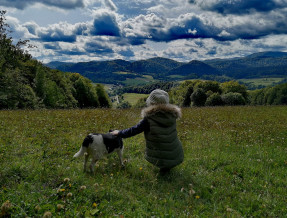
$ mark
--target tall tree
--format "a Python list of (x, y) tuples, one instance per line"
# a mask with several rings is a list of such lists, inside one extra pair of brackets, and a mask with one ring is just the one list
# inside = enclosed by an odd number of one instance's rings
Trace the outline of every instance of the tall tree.
[(104, 89), (103, 85), (99, 84), (96, 85), (96, 90), (99, 101), (100, 107), (104, 107), (107, 108), (111, 107), (111, 102), (109, 98), (109, 97)]

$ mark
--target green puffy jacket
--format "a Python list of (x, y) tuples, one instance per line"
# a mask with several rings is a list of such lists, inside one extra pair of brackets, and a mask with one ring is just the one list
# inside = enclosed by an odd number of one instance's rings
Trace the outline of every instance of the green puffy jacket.
[(176, 166), (183, 162), (184, 155), (183, 152), (182, 145), (177, 135), (176, 124), (176, 119), (181, 117), (181, 110), (177, 106), (169, 104), (163, 104), (159, 105), (154, 105), (147, 108), (143, 109), (142, 116), (148, 120), (150, 128), (150, 130), (145, 132), (146, 146), (146, 150), (145, 157), (147, 161), (155, 165), (160, 168), (171, 168)]

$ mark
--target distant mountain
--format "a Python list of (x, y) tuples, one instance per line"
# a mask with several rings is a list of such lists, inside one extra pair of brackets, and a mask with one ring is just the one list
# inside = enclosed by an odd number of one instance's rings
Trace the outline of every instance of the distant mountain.
[(222, 76), (232, 79), (271, 77), (287, 77), (287, 52), (260, 52), (242, 58), (222, 59), (215, 59), (202, 61), (194, 60), (187, 63), (178, 62), (170, 59), (158, 57), (145, 60), (133, 61), (132, 62), (123, 60), (101, 61), (82, 62), (76, 63), (52, 62), (46, 65), (52, 68), (68, 72), (77, 72), (97, 83), (123, 83), (128, 78), (133, 79), (144, 78), (146, 74), (151, 76), (156, 80), (170, 81), (174, 78), (190, 79), (199, 78), (217, 78)]
[(200, 61), (194, 60), (186, 64), (184, 64), (178, 67), (173, 69), (168, 72), (169, 75), (178, 75), (182, 76), (189, 77), (199, 78), (205, 75), (218, 75), (222, 74), (215, 68), (207, 64)]
[(282, 52), (271, 51), (267, 52), (261, 52), (253, 54), (247, 56), (247, 58), (263, 58), (270, 57), (268, 58), (273, 57), (287, 57), (287, 52)]
[(234, 79), (252, 78), (273, 77), (287, 77), (287, 52), (262, 52), (260, 53), (256, 53), (242, 58), (228, 59), (218, 59), (203, 61), (207, 64), (217, 69), (224, 75)]
[(47, 66), (53, 69), (61, 68), (63, 65), (71, 65), (76, 63), (68, 63), (56, 61), (52, 62), (51, 62), (47, 64)]
[(147, 75), (152, 75), (156, 77), (159, 77), (164, 74), (171, 69), (168, 67), (160, 63), (155, 62), (149, 59), (150, 60), (142, 60), (131, 63), (126, 69), (126, 70), (130, 72), (135, 73), (142, 75), (149, 74)]
[(157, 63), (161, 65), (165, 66), (169, 69), (173, 69), (181, 66), (185, 64), (185, 63), (178, 62), (171, 59), (159, 57), (155, 57), (155, 58), (148, 59), (148, 61)]

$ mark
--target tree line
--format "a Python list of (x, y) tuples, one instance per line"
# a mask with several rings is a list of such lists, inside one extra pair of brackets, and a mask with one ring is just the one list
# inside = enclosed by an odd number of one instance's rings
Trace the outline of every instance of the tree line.
[(157, 82), (153, 83), (140, 86), (130, 86), (124, 87), (119, 90), (116, 91), (121, 94), (124, 93), (133, 93), (148, 94), (154, 90), (157, 89), (161, 89), (166, 91), (167, 92), (169, 91), (176, 86), (178, 86), (178, 83), (176, 82)]
[(250, 93), (250, 97), (249, 97), (251, 105), (287, 105), (287, 83), (282, 83), (284, 84), (280, 84), (273, 87), (268, 87), (261, 89), (255, 90), (251, 92)]
[(82, 108), (89, 107), (111, 107), (111, 102), (103, 86), (99, 84), (95, 85), (88, 79), (77, 73), (65, 73), (58, 70), (53, 70), (45, 66), (40, 62), (33, 59), (31, 55), (23, 48), (31, 47), (28, 40), (19, 40), (18, 42), (14, 42), (12, 37), (9, 36), (10, 32), (10, 28), (6, 21), (5, 15), (7, 11), (0, 11), (0, 109), (51, 108), (73, 108), (78, 107)]
[[(192, 80), (188, 80), (167, 89), (170, 97), (170, 103), (175, 104), (181, 107), (189, 107), (194, 106), (198, 107), (207, 106), (224, 106), (247, 105), (287, 105), (287, 83), (277, 85), (273, 87), (269, 87), (251, 91), (243, 84), (241, 84), (236, 81), (229, 81), (221, 83), (216, 81)], [(141, 98), (133, 107), (139, 108), (144, 107), (146, 98)], [(148, 90), (149, 94), (153, 89), (149, 90), (149, 87), (155, 88), (151, 85), (149, 85), (145, 88), (143, 85), (138, 91), (144, 90)], [(162, 88), (157, 86), (156, 86), (156, 88)]]
[(226, 106), (241, 105), (287, 105), (287, 83), (277, 85), (273, 87), (269, 87), (252, 91), (248, 91), (245, 85), (240, 84), (236, 81), (230, 81), (221, 83), (214, 81), (209, 81), (195, 80), (193, 81), (186, 81), (181, 84), (177, 87), (173, 89), (169, 92), (170, 98), (171, 103), (176, 104), (182, 107), (199, 106), (221, 106), (228, 105)]

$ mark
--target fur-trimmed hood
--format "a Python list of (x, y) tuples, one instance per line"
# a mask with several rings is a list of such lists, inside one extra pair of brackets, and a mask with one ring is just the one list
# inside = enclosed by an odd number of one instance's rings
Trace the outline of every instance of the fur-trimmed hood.
[(147, 118), (151, 116), (157, 114), (155, 113), (161, 112), (171, 114), (176, 118), (181, 118), (182, 115), (181, 110), (178, 106), (170, 104), (157, 104), (159, 105), (154, 105), (144, 108), (141, 112), (142, 119), (143, 118)]

